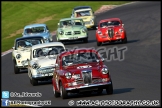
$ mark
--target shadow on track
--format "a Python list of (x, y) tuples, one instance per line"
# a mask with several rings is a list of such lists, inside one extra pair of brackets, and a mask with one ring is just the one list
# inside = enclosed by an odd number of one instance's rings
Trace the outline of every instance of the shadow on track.
[(89, 40), (87, 41), (89, 42), (85, 43), (82, 41), (72, 41), (62, 43), (65, 45), (72, 45), (76, 44), (74, 45), (79, 44), (84, 44), (93, 43), (97, 41), (95, 40)]
[(104, 89), (102, 93), (103, 94), (98, 94), (95, 92), (90, 93), (86, 93), (78, 94), (80, 93), (76, 94), (78, 93), (73, 93), (68, 95), (68, 99), (79, 98), (93, 97), (100, 96), (112, 96), (116, 94), (120, 94), (129, 92), (133, 92), (131, 91), (135, 88), (122, 88), (120, 89), (114, 89), (113, 92), (115, 92), (111, 95), (107, 95), (106, 91)]
[[(106, 43), (102, 44), (102, 46), (111, 45), (124, 44), (120, 42), (112, 42), (110, 43)], [(140, 40), (128, 40), (126, 44), (138, 42)]]
[(23, 74), (28, 73), (28, 70), (26, 69), (21, 69), (19, 73), (15, 74), (14, 72), (12, 73), (16, 75), (19, 74)]

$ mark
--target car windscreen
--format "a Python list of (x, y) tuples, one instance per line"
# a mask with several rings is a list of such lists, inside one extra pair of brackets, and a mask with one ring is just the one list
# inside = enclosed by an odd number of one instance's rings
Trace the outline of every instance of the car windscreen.
[(75, 12), (76, 17), (91, 16), (92, 16), (92, 14), (91, 10), (87, 10), (83, 11), (79, 11)]
[(24, 47), (22, 48), (32, 47), (33, 45), (42, 44), (43, 43), (43, 39), (41, 38), (34, 38), (30, 39), (23, 39), (16, 41), (16, 45), (15, 48), (17, 51), (17, 48), (21, 48)]
[(97, 61), (99, 58), (97, 54), (92, 52), (85, 52), (87, 53), (82, 53), (72, 54), (65, 56), (62, 58), (62, 64), (63, 66), (67, 66), (71, 65), (76, 64), (86, 63), (97, 62)]
[(101, 23), (100, 22), (100, 27), (115, 26), (119, 26), (120, 22), (118, 21), (106, 21)]
[(25, 31), (26, 34), (37, 33), (41, 33), (45, 32), (45, 27), (43, 26), (40, 26), (36, 27), (26, 28)]
[(39, 48), (33, 50), (33, 58), (41, 57), (48, 56), (54, 56), (66, 50), (64, 48), (63, 46), (49, 46), (45, 47), (47, 46)]
[(83, 24), (83, 20), (81, 19), (70, 19), (72, 20), (68, 20), (60, 21), (60, 26), (61, 28), (68, 27), (76, 25), (82, 26)]

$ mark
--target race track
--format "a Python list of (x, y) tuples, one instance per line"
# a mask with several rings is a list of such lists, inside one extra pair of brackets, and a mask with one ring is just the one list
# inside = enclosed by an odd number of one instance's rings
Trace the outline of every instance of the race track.
[[(19, 74), (14, 74), (13, 64), (12, 62), (11, 53), (8, 54), (2, 57), (1, 77), (2, 82), (1, 89), (3, 91), (7, 91), (20, 93), (25, 92), (34, 93), (38, 92), (42, 93), (42, 97), (38, 98), (39, 97), (30, 97), (22, 98), (14, 97), (9, 100), (21, 100), (36, 101), (40, 100), (42, 101), (47, 100), (51, 100), (53, 106), (69, 106), (68, 103), (70, 100), (74, 100), (75, 102), (79, 100), (142, 100), (158, 100), (161, 102), (161, 71), (160, 62), (161, 58), (160, 53), (161, 49), (160, 48), (161, 41), (160, 40), (161, 33), (160, 28), (161, 20), (160, 22), (161, 17), (160, 12), (160, 2), (137, 2), (127, 5), (121, 6), (112, 10), (108, 11), (97, 16), (97, 21), (108, 18), (117, 17), (121, 18), (125, 26), (124, 26), (127, 32), (128, 44), (108, 44), (101, 46), (107, 49), (113, 49), (114, 47), (121, 48), (126, 47), (128, 51), (125, 51), (124, 56), (124, 61), (114, 60), (107, 62), (105, 60), (105, 64), (109, 67), (113, 83), (114, 89), (114, 95), (106, 95), (105, 90), (102, 95), (96, 95), (95, 93), (89, 96), (78, 95), (74, 94), (68, 99), (63, 100), (60, 98), (55, 98), (53, 94), (52, 87), (52, 83), (43, 83), (37, 86), (32, 86), (27, 75), (27, 71), (23, 72)], [(95, 47), (95, 49), (98, 49), (96, 42), (95, 35), (95, 30), (89, 30), (89, 42), (86, 44), (81, 42), (77, 42), (64, 45), (68, 48), (80, 47)], [(104, 57), (107, 56), (103, 53)]]

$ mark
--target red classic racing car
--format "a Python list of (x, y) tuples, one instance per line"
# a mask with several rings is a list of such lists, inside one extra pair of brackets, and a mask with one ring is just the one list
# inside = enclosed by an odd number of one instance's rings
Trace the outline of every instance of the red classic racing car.
[(123, 24), (121, 19), (117, 18), (112, 18), (108, 19), (105, 19), (100, 21), (96, 31), (97, 46), (103, 45), (101, 44), (107, 42), (121, 41), (123, 43), (127, 43), (127, 39), (126, 32), (124, 28), (124, 24)]
[(56, 61), (55, 69), (53, 75), (52, 81), (54, 96), (57, 97), (61, 96), (63, 99), (68, 98), (68, 93), (92, 93), (90, 92), (95, 91), (99, 94), (101, 94), (104, 88), (105, 89), (106, 89), (107, 94), (113, 94), (113, 86), (109, 70), (107, 66), (105, 65), (104, 64), (104, 58), (101, 57), (99, 53), (95, 50), (94, 49), (80, 48), (81, 49), (76, 49), (60, 53), (57, 58)]

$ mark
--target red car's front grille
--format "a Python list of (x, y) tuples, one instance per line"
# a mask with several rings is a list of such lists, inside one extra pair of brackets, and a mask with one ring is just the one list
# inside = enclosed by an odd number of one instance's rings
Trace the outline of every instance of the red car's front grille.
[[(93, 80), (92, 78), (92, 83), (89, 84), (95, 84), (103, 82), (102, 81), (102, 79), (100, 78), (94, 78)], [(77, 82), (76, 80), (76, 85), (80, 85), (84, 84), (83, 80), (78, 80)]]
[(114, 30), (113, 29), (109, 29), (108, 32), (109, 37), (112, 38), (113, 38), (114, 34)]
[(101, 83), (102, 81), (102, 79), (93, 79), (92, 82), (93, 84), (97, 83)]
[(77, 83), (76, 81), (77, 85), (84, 84), (83, 81), (77, 81)]
[(82, 77), (85, 85), (86, 84), (91, 84), (92, 82), (92, 71), (90, 70), (84, 70), (86, 71), (82, 71)]

